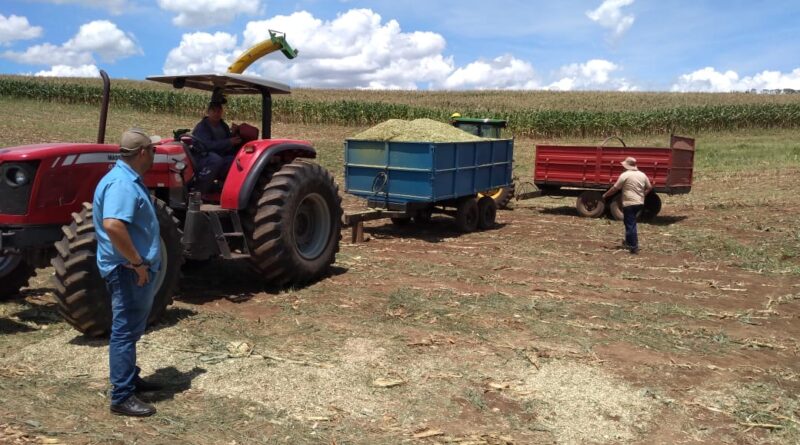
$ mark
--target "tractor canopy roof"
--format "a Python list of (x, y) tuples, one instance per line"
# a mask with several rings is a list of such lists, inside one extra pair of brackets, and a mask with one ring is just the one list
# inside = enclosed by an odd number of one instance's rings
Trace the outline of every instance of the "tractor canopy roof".
[(456, 117), (451, 120), (454, 122), (459, 123), (482, 124), (504, 128), (507, 126), (507, 121), (499, 119), (479, 118)]
[(290, 94), (290, 87), (282, 83), (253, 76), (231, 73), (216, 73), (214, 74), (197, 74), (173, 75), (147, 76), (148, 80), (169, 84), (176, 88), (182, 88), (186, 87), (209, 91), (214, 91), (219, 88), (227, 95), (234, 94), (260, 94), (265, 91), (267, 91), (272, 94)]

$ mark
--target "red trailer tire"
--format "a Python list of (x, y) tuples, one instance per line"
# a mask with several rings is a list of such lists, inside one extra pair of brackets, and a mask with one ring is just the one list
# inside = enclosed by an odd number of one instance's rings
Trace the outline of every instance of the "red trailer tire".
[[(611, 218), (618, 221), (622, 221), (624, 219), (624, 215), (622, 203), (622, 194), (620, 193), (613, 198), (609, 204), (609, 214)], [(644, 216), (644, 210), (640, 210), (640, 211), (637, 215), (637, 220), (642, 220)]]
[(606, 210), (606, 204), (602, 196), (602, 191), (587, 190), (579, 195), (576, 201), (576, 208), (580, 216), (584, 217), (595, 218), (602, 216)]
[(643, 210), (640, 216), (640, 219), (647, 221), (653, 220), (660, 212), (662, 208), (662, 201), (660, 197), (654, 192), (652, 192), (646, 196)]

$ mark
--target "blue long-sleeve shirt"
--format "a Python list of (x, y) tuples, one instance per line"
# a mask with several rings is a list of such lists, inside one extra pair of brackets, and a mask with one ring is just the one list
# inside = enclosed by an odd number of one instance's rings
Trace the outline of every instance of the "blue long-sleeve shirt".
[(214, 130), (208, 121), (208, 117), (204, 117), (195, 127), (192, 132), (193, 137), (202, 144), (198, 147), (201, 151), (208, 152), (214, 152), (223, 155), (232, 150), (233, 146), (230, 140), (232, 136), (230, 128), (224, 120), (220, 121), (220, 129), (224, 131), (224, 137), (220, 137)]

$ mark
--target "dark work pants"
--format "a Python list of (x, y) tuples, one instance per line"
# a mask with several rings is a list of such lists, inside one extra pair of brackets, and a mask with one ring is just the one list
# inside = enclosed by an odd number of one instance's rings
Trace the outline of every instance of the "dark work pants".
[(228, 155), (222, 156), (213, 152), (208, 152), (205, 156), (197, 156), (198, 166), (196, 170), (196, 188), (202, 193), (209, 193), (214, 192), (214, 180), (223, 180), (227, 174), (235, 157), (234, 155)]
[(642, 209), (644, 205), (633, 205), (631, 206), (623, 207), (624, 222), (625, 230), (625, 241), (627, 246), (632, 250), (638, 250), (639, 246), (638, 242), (637, 223), (637, 215)]
[(153, 293), (154, 274), (150, 272), (150, 282), (141, 287), (137, 285), (137, 275), (135, 271), (118, 265), (106, 278), (106, 283), (111, 296), (112, 320), (111, 333), (109, 341), (109, 361), (110, 379), (112, 387), (111, 394), (111, 404), (121, 404), (135, 392), (135, 383), (140, 371), (136, 364), (136, 344), (144, 332), (153, 302), (154, 292)]

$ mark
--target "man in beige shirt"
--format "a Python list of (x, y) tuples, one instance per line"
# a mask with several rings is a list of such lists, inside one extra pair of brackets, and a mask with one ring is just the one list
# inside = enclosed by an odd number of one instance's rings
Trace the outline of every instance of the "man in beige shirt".
[(636, 158), (629, 157), (620, 163), (627, 170), (622, 173), (613, 187), (603, 194), (603, 198), (607, 199), (615, 195), (618, 191), (622, 190), (622, 201), (625, 230), (625, 239), (624, 246), (629, 249), (632, 254), (637, 254), (639, 250), (637, 227), (637, 216), (644, 206), (645, 196), (651, 192), (653, 188), (647, 176), (643, 172), (639, 171), (636, 165)]

